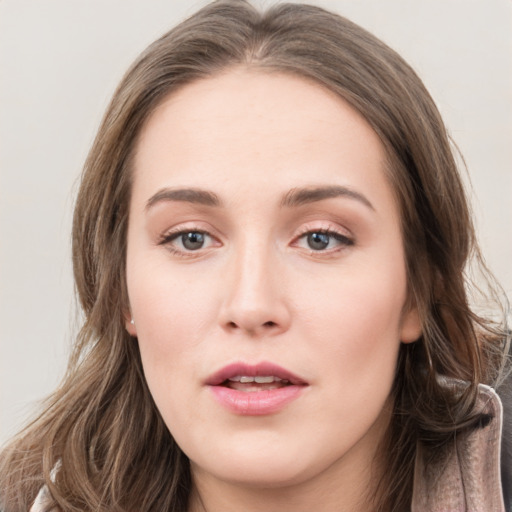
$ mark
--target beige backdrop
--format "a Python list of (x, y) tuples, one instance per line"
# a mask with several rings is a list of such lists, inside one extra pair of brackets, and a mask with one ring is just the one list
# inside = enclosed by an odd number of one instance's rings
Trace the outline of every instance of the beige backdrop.
[[(207, 2), (184, 0), (0, 0), (0, 397), (0, 442), (4, 441), (33, 409), (35, 403), (53, 389), (63, 374), (70, 341), (76, 331), (70, 259), (70, 222), (74, 193), (80, 169), (106, 104), (124, 70), (145, 46), (177, 22)], [(331, 8), (363, 25), (396, 49), (417, 69), (440, 107), (450, 131), (466, 158), (474, 189), (474, 207), (483, 248), (491, 267), (512, 297), (512, 0), (328, 0), (316, 3)]]

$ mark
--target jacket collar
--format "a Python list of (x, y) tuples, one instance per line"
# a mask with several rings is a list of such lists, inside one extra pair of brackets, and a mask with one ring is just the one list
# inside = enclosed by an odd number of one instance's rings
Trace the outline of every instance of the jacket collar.
[(501, 483), (500, 462), (502, 422), (502, 405), (500, 399), (493, 389), (480, 384), (476, 407), (478, 411), (490, 415), (492, 419), (488, 425), (456, 439), (447, 459), (425, 463), (429, 454), (425, 448), (418, 447), (415, 464), (414, 487), (411, 512), (505, 512)]

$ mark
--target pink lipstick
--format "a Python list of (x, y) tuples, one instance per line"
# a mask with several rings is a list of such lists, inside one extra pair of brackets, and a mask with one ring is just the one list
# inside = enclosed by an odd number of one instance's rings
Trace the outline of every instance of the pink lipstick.
[(267, 362), (263, 362), (256, 365), (250, 365), (243, 363), (236, 363), (228, 365), (209, 377), (205, 383), (210, 389), (215, 399), (222, 405), (232, 412), (241, 415), (264, 415), (277, 413), (288, 404), (299, 397), (308, 384), (302, 379), (281, 367)]

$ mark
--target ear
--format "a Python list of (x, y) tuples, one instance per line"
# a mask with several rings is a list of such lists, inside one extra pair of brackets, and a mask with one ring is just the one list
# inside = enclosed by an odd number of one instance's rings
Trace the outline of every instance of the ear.
[(130, 336), (135, 337), (137, 336), (137, 332), (134, 320), (133, 319), (131, 312), (128, 311), (124, 313), (125, 328), (130, 335)]
[(403, 343), (410, 343), (414, 342), (418, 340), (422, 333), (422, 327), (419, 313), (418, 308), (414, 305), (410, 305), (403, 313), (400, 334), (400, 341)]

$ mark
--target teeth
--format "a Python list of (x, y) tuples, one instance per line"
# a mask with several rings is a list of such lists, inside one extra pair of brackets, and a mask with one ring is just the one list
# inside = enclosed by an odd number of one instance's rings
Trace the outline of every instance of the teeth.
[(288, 381), (279, 378), (274, 376), (235, 376), (228, 379), (230, 381), (234, 382), (247, 383), (251, 383), (255, 382), (261, 384), (276, 382), (282, 382), (287, 383)]
[(270, 376), (256, 376), (254, 379), (256, 383), (270, 383), (274, 382), (274, 377)]

